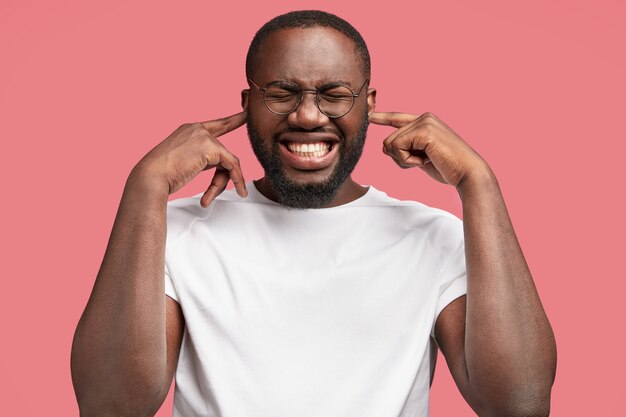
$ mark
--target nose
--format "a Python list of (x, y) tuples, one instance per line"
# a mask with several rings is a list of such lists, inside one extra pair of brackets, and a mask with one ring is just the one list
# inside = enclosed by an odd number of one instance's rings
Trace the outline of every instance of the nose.
[(292, 127), (296, 127), (307, 130), (311, 130), (325, 125), (329, 122), (329, 118), (319, 110), (315, 102), (317, 97), (315, 91), (303, 91), (303, 98), (296, 110), (288, 115), (288, 122)]

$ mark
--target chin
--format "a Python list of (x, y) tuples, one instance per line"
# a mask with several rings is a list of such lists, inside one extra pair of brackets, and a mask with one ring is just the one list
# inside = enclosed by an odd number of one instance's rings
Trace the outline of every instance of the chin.
[(284, 169), (282, 171), (282, 176), (288, 181), (294, 184), (302, 186), (311, 185), (321, 185), (326, 184), (332, 182), (333, 178), (334, 170), (324, 170), (324, 172), (312, 171), (296, 171)]
[(294, 163), (287, 164), (281, 153), (280, 145), (277, 136), (268, 141), (262, 137), (252, 122), (248, 119), (247, 127), (249, 139), (254, 152), (265, 172), (265, 178), (275, 195), (278, 202), (290, 208), (299, 209), (319, 208), (329, 205), (335, 198), (340, 188), (349, 177), (361, 156), (364, 146), (368, 123), (367, 116), (355, 136), (350, 138), (342, 138), (334, 151), (333, 163), (318, 170), (297, 169), (293, 167)]

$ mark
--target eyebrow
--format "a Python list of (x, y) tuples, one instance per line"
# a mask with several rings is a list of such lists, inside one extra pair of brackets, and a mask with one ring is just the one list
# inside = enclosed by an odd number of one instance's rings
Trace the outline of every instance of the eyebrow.
[[(351, 88), (356, 88), (350, 82), (343, 80), (335, 80), (333, 81), (324, 83), (315, 88), (318, 88), (323, 87), (329, 85), (333, 85), (338, 84), (345, 85)], [(294, 83), (301, 87), (299, 88), (304, 88), (301, 84), (295, 81), (294, 81), (283, 79), (279, 80), (270, 81), (270, 83)]]
[(342, 80), (338, 80), (328, 83), (327, 83), (323, 85), (334, 84), (341, 84), (346, 85), (350, 87), (352, 87), (352, 84), (350, 82)]

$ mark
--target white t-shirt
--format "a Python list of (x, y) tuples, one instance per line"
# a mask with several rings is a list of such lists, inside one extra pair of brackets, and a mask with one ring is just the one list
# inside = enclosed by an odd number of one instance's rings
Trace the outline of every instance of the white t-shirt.
[(432, 335), (436, 318), (447, 304), (466, 293), (466, 274), (462, 222), (450, 213), (410, 201), (397, 201), (371, 186), (363, 197), (342, 206), (320, 209), (290, 210), (266, 198), (249, 182), (249, 197), (241, 198), (232, 190), (225, 191), (206, 210), (199, 205), (200, 195), (169, 202), (167, 228), (165, 293), (181, 305), (186, 324), (175, 379), (174, 417), (189, 417), (409, 417), (428, 416), (430, 386), (437, 348)]

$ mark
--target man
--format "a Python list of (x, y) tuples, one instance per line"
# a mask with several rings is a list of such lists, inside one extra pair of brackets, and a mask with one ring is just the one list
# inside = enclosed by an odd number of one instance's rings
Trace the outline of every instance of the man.
[[(550, 391), (554, 379), (556, 352), (553, 335), (513, 230), (495, 176), (485, 161), (436, 116), (375, 112), (376, 91), (369, 86), (370, 56), (360, 34), (344, 20), (323, 12), (307, 11), (284, 14), (267, 23), (253, 39), (245, 65), (250, 88), (242, 92), (243, 112), (219, 120), (183, 125), (147, 154), (133, 169), (127, 182), (104, 259), (87, 306), (76, 331), (72, 355), (73, 380), (82, 416), (153, 415), (164, 399), (176, 370), (174, 416), (428, 416), (428, 393), (439, 345), (462, 395), (480, 416), (548, 416)], [(463, 204), (464, 222), (445, 212), (413, 202), (400, 202), (371, 187), (360, 186), (350, 175), (360, 156), (369, 122), (398, 128), (384, 141), (383, 151), (404, 168), (418, 167), (432, 177), (457, 189)], [(246, 183), (238, 160), (217, 138), (245, 124), (255, 153), (266, 173), (262, 180)], [(182, 187), (201, 171), (216, 168), (211, 184), (202, 196), (167, 203), (168, 196)], [(230, 180), (236, 191), (223, 191)]]

